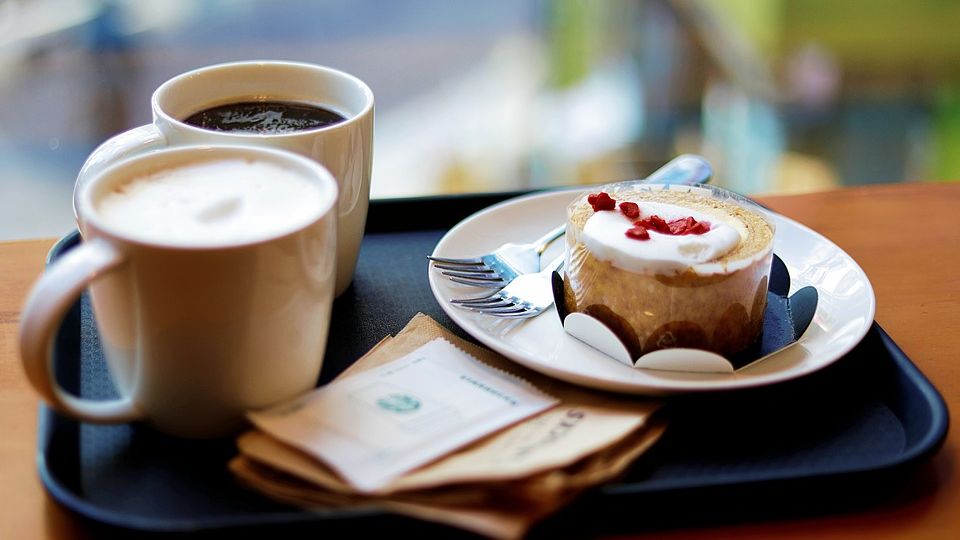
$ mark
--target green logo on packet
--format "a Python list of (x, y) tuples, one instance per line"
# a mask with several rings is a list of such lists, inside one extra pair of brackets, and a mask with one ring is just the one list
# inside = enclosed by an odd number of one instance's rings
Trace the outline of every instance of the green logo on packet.
[(409, 395), (403, 394), (391, 394), (377, 400), (377, 405), (382, 409), (399, 413), (408, 413), (419, 409), (421, 403), (417, 399)]

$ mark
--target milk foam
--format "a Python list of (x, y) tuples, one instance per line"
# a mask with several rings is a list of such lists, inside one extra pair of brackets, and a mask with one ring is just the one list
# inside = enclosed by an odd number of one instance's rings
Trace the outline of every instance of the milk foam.
[(598, 259), (609, 261), (616, 267), (637, 273), (655, 273), (678, 272), (715, 260), (736, 248), (746, 231), (742, 224), (720, 221), (718, 217), (671, 204), (651, 202), (639, 202), (641, 217), (648, 217), (655, 214), (667, 221), (690, 216), (697, 220), (711, 223), (711, 230), (701, 235), (666, 235), (649, 230), (649, 240), (639, 240), (627, 237), (624, 233), (633, 226), (632, 221), (619, 211), (600, 211), (593, 214), (586, 222), (583, 229), (582, 240), (587, 249)]
[(96, 206), (97, 213), (106, 225), (136, 240), (184, 246), (232, 245), (258, 241), (291, 232), (312, 222), (328, 204), (321, 188), (291, 169), (264, 160), (224, 159), (189, 164), (134, 178), (116, 185), (101, 196)]

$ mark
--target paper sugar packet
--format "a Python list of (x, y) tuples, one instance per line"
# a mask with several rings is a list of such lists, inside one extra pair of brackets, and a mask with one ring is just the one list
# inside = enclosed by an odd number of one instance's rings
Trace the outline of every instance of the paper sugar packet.
[(306, 395), (267, 410), (250, 413), (248, 418), (262, 431), (326, 463), (359, 492), (371, 492), (382, 488), (401, 475), (496, 431), (555, 406), (559, 402), (516, 377), (482, 363), (442, 338), (437, 338), (394, 360), (351, 377), (342, 378)]
[(489, 366), (512, 373), (559, 400), (559, 404), (399, 476), (373, 492), (362, 493), (329, 465), (297, 446), (256, 428), (238, 438), (239, 456), (230, 461), (230, 469), (241, 481), (270, 497), (307, 508), (326, 509), (374, 508), (451, 525), (493, 538), (514, 538), (523, 535), (534, 523), (561, 508), (586, 489), (618, 477), (662, 435), (666, 424), (655, 416), (660, 401), (596, 391), (565, 383), (521, 367), (496, 353), (459, 338), (426, 315), (417, 314), (398, 335), (384, 339), (337, 378), (345, 381), (400, 358), (439, 337)]
[[(328, 482), (338, 482), (331, 472), (311, 458), (259, 432), (251, 432), (243, 437), (244, 453), (230, 462), (230, 469), (242, 481), (272, 498), (302, 507), (328, 511), (332, 509), (354, 510), (362, 508), (391, 512), (461, 528), (487, 537), (509, 539), (522, 537), (532, 525), (567, 504), (585, 489), (616, 478), (638, 457), (657, 441), (666, 426), (662, 420), (653, 420), (649, 426), (633, 433), (616, 444), (565, 467), (546, 471), (517, 480), (460, 484), (425, 490), (405, 491), (386, 496), (359, 495), (327, 489)], [(245, 453), (253, 447), (253, 454)]]

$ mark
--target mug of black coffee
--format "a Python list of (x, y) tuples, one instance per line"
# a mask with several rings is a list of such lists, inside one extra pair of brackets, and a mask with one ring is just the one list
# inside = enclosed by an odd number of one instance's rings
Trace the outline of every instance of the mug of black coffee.
[[(284, 149), (318, 161), (334, 175), (339, 188), (336, 295), (343, 293), (352, 281), (364, 229), (369, 199), (372, 153), (374, 98), (371, 89), (358, 78), (338, 70), (311, 64), (281, 61), (249, 61), (213, 65), (178, 75), (164, 83), (154, 92), (151, 101), (153, 122), (122, 133), (106, 141), (91, 154), (79, 173), (75, 189), (74, 206), (81, 187), (107, 167), (123, 159), (162, 148), (186, 145), (251, 145)], [(78, 215), (78, 226), (83, 234), (85, 226)]]

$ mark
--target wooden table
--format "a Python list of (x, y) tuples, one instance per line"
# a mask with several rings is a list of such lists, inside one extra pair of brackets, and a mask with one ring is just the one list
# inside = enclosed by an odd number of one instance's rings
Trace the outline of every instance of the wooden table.
[[(859, 262), (871, 279), (878, 301), (877, 320), (939, 389), (953, 416), (960, 414), (960, 230), (960, 185), (910, 183), (854, 188), (806, 195), (760, 197), (762, 202), (826, 235)], [(0, 538), (89, 538), (83, 522), (54, 503), (45, 493), (35, 471), (37, 399), (21, 371), (16, 340), (20, 310), (29, 287), (42, 270), (44, 257), (54, 239), (0, 243)], [(960, 430), (953, 429), (944, 446), (890, 502), (867, 511), (834, 516), (730, 526), (708, 530), (681, 530), (657, 533), (658, 537), (682, 538), (726, 536), (756, 538), (957, 538), (960, 532)]]

